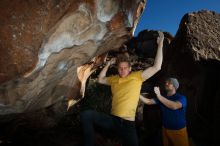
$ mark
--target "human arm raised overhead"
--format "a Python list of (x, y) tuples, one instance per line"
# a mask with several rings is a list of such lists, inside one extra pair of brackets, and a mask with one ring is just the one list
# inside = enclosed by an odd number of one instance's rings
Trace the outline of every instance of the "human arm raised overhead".
[(143, 79), (146, 80), (153, 76), (155, 74), (161, 69), (163, 57), (163, 52), (162, 50), (163, 46), (164, 34), (161, 32), (159, 32), (159, 37), (158, 35), (157, 42), (158, 46), (156, 55), (153, 66), (150, 67), (144, 70), (142, 74)]

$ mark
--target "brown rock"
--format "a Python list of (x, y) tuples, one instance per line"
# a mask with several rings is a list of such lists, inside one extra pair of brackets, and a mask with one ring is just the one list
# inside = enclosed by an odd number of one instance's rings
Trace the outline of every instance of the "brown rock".
[(220, 60), (220, 14), (219, 14), (215, 12), (203, 10), (203, 11), (196, 12), (187, 14), (183, 17), (179, 27), (179, 29), (176, 35), (174, 42), (177, 42), (174, 44), (178, 44), (177, 48), (185, 48), (184, 51), (189, 52), (192, 54), (194, 59), (196, 60), (205, 59), (205, 60), (210, 59)]
[[(219, 48), (220, 44), (220, 15), (214, 12), (208, 11), (201, 11), (197, 12), (191, 13), (185, 15), (182, 20), (180, 24), (179, 29), (177, 33), (168, 50), (167, 54), (164, 59), (165, 63), (163, 67), (164, 73), (166, 72), (166, 75), (163, 77), (177, 77), (180, 82), (180, 87), (179, 92), (183, 94), (187, 97), (188, 104), (187, 109), (187, 120), (189, 135), (196, 141), (196, 145), (219, 145), (219, 130), (218, 125), (219, 121), (220, 101), (220, 77), (219, 79), (220, 71), (220, 52)], [(165, 79), (161, 79), (162, 82)]]
[[(77, 99), (83, 95), (86, 80), (91, 73), (94, 64), (85, 65), (96, 57), (110, 50), (117, 50), (126, 41), (131, 37), (140, 15), (143, 10), (145, 5), (145, 1), (137, 0), (128, 1), (106, 0), (93, 0), (89, 1), (81, 0), (55, 0), (43, 1), (39, 0), (29, 1), (15, 1), (11, 2), (4, 0), (0, 1), (0, 24), (1, 28), (0, 33), (0, 69), (0, 114), (19, 113), (43, 108), (60, 101), (65, 100), (67, 96)], [(74, 103), (79, 102), (76, 99)]]

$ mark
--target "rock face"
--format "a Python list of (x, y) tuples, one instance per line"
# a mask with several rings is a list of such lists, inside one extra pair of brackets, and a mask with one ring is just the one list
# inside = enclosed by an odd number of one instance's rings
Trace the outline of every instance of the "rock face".
[[(11, 2), (4, 0), (0, 1), (0, 53), (1, 57), (0, 62), (0, 114), (20, 113), (30, 111), (47, 107), (53, 104), (66, 99), (66, 97), (76, 98), (83, 97), (86, 80), (92, 72), (97, 63), (101, 63), (98, 56), (110, 50), (117, 50), (126, 41), (131, 37), (135, 27), (146, 3), (144, 0), (134, 0), (130, 1), (122, 0), (92, 0), (88, 1), (84, 0), (53, 0), (45, 1), (41, 0), (27, 1), (15, 1)], [(76, 103), (79, 100), (73, 100), (72, 104)]]
[[(145, 58), (154, 58), (156, 54), (157, 49), (157, 43), (158, 31), (148, 30), (144, 30), (140, 32), (137, 37), (134, 37), (127, 43), (130, 49), (133, 49), (133, 53), (134, 52), (139, 56)], [(164, 46), (164, 52), (166, 52), (168, 46), (173, 39), (173, 36), (167, 32), (163, 32), (165, 37)], [(132, 50), (129, 51), (132, 52)]]
[(187, 117), (188, 125), (188, 129), (190, 134), (193, 138), (197, 145), (219, 145), (219, 128), (220, 118), (219, 114), (220, 108), (220, 76), (219, 78), (220, 72), (220, 26), (220, 15), (214, 12), (208, 11), (198, 11), (200, 12), (186, 14), (183, 18), (180, 24), (179, 29), (173, 41), (172, 41), (167, 54), (165, 57), (165, 66), (163, 67), (167, 75), (163, 76), (172, 76), (177, 77), (180, 81), (180, 92), (187, 96), (188, 102)]
[(191, 13), (187, 14), (183, 17), (179, 27), (178, 33), (177, 33), (175, 41), (181, 41), (177, 39), (182, 39), (182, 43), (179, 45), (184, 45), (184, 47), (186, 47), (185, 51), (189, 50), (188, 52), (192, 53), (193, 57), (196, 61), (201, 59), (206, 60), (211, 59), (220, 61), (220, 47), (219, 43), (220, 31), (220, 15), (214, 12), (204, 10), (197, 13)]

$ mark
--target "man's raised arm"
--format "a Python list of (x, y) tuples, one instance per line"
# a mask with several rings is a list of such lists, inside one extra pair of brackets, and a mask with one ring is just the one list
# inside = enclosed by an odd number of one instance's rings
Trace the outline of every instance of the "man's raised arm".
[(173, 110), (176, 110), (182, 108), (182, 103), (181, 102), (177, 100), (178, 101), (172, 101), (168, 99), (161, 95), (159, 87), (154, 87), (154, 90), (157, 97), (159, 101), (167, 107)]
[(105, 84), (105, 85), (109, 85), (107, 80), (106, 73), (110, 65), (115, 63), (115, 58), (112, 58), (111, 60), (107, 62), (106, 66), (103, 68), (98, 77), (98, 83)]
[(159, 38), (158, 36), (157, 41), (158, 47), (156, 55), (154, 62), (154, 65), (148, 68), (143, 71), (142, 76), (144, 79), (144, 80), (148, 79), (160, 70), (162, 65), (163, 56), (163, 52), (162, 50), (163, 46), (164, 34), (161, 32), (159, 32)]

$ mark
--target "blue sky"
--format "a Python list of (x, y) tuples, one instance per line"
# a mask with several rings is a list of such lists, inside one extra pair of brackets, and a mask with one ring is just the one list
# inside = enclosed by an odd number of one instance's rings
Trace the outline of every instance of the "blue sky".
[(175, 35), (178, 29), (179, 24), (184, 14), (191, 12), (195, 12), (204, 9), (215, 11), (220, 14), (220, 0), (147, 0), (147, 4), (145, 9), (138, 24), (134, 35), (137, 36), (138, 32), (139, 32), (145, 29), (158, 30), (166, 31), (172, 33), (170, 34)]

